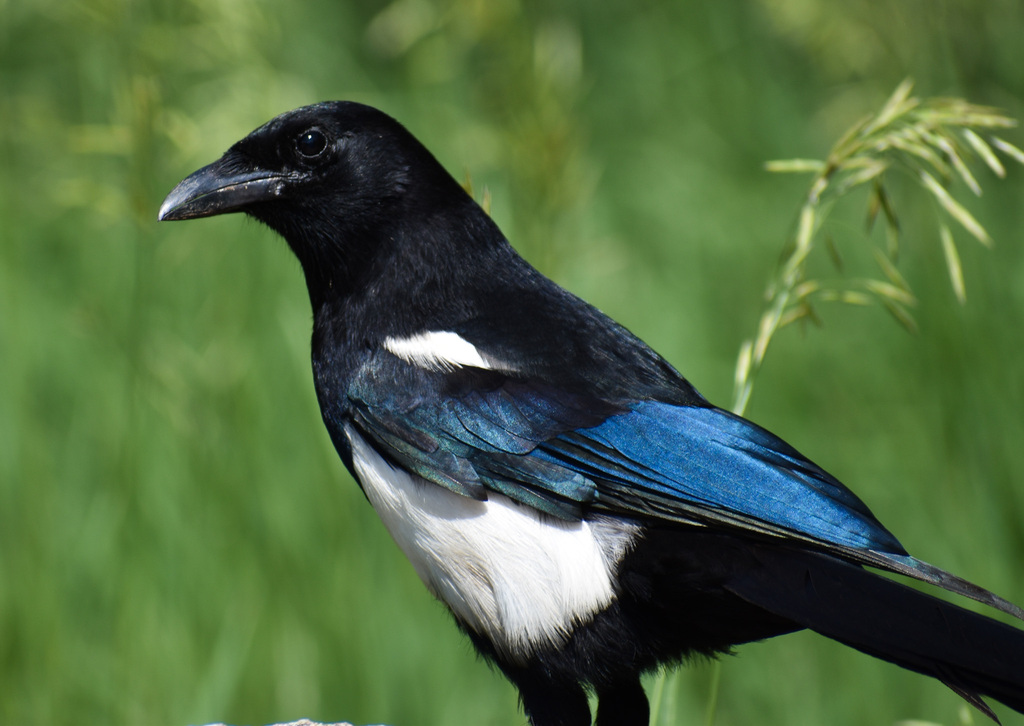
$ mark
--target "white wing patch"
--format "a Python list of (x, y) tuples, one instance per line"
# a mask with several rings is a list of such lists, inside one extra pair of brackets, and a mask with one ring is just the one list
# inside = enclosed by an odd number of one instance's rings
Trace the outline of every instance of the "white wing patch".
[(429, 369), (447, 371), (466, 366), (487, 369), (493, 369), (499, 367), (484, 358), (477, 348), (454, 332), (440, 331), (430, 331), (403, 338), (388, 337), (383, 344), (388, 351), (412, 364)]
[(570, 522), (554, 519), (493, 492), (485, 502), (464, 497), (391, 466), (350, 426), (345, 429), (352, 447), (353, 464), (370, 502), (427, 587), (473, 630), (488, 637), (505, 655), (523, 661), (540, 646), (561, 644), (577, 623), (584, 622), (611, 603), (615, 596), (611, 579), (616, 565), (635, 540), (636, 525), (611, 526), (606, 522)]

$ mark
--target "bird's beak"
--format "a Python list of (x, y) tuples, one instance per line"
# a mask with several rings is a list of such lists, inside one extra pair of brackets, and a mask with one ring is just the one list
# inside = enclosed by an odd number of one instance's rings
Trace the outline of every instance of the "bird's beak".
[(241, 211), (249, 204), (274, 198), (281, 194), (289, 177), (285, 174), (263, 170), (241, 172), (230, 170), (231, 161), (227, 155), (219, 160), (194, 172), (179, 183), (164, 200), (158, 215), (158, 221), (184, 220)]

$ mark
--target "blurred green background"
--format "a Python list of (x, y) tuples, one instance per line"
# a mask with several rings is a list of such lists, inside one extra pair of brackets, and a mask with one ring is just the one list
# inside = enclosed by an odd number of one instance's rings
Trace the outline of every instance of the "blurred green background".
[[(401, 725), (523, 724), (512, 689), (480, 661), (416, 578), (333, 453), (315, 405), (308, 362), (310, 311), (299, 268), (280, 239), (240, 216), (157, 226), (156, 209), (173, 184), (268, 118), (298, 105), (337, 97), (375, 104), (403, 121), (456, 176), (491, 194), (493, 214), (517, 247), (544, 272), (628, 325), (676, 365), (713, 401), (729, 405), (737, 345), (754, 331), (765, 286), (792, 226), (808, 180), (764, 172), (765, 159), (824, 155), (834, 139), (911, 75), (922, 95), (958, 95), (1024, 116), (1024, 9), (1019, 0), (704, 0), (607, 2), (502, 0), (365, 2), (202, 0), (0, 1), (0, 724), (259, 724), (305, 717)], [(747, 412), (849, 483), (915, 554), (1024, 603), (1024, 270), (1022, 169), (1012, 167), (1005, 183), (980, 170), (987, 194), (968, 204), (997, 242), (989, 252), (958, 231), (969, 302), (959, 307), (950, 288), (929, 198), (896, 190), (904, 232), (900, 266), (919, 296), (919, 335), (907, 335), (882, 309), (822, 308), (823, 328), (786, 328), (772, 347)], [(723, 666), (718, 725), (889, 724), (908, 718), (954, 725), (973, 718), (945, 688), (812, 635), (800, 634), (744, 648)], [(666, 723), (703, 723), (710, 669), (700, 663), (675, 678)], [(853, 275), (864, 262), (862, 208), (854, 205), (830, 229)], [(1007, 726), (1024, 719), (997, 706)]]

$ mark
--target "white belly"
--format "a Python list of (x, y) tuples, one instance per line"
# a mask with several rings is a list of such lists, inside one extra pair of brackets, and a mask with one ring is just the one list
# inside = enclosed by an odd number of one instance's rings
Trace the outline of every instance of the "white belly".
[(351, 427), (347, 427), (354, 466), (366, 495), (391, 534), (432, 593), (448, 605), (467, 626), (490, 639), (506, 656), (525, 658), (539, 646), (561, 643), (576, 623), (584, 622), (611, 603), (615, 596), (612, 579), (616, 565), (635, 538), (636, 526), (602, 521), (566, 522), (543, 514), (494, 492), (483, 502), (464, 497), (391, 466)]

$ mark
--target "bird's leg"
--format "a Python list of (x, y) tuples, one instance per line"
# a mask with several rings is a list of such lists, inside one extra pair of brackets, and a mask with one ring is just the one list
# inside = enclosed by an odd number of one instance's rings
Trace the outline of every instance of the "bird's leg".
[(610, 685), (601, 686), (596, 689), (598, 700), (596, 726), (648, 726), (650, 714), (648, 701), (638, 676), (628, 680), (620, 681)]
[(523, 707), (531, 726), (591, 726), (591, 715), (587, 696), (584, 688), (574, 681), (552, 680), (549, 675), (542, 674), (533, 669), (503, 669), (508, 677), (518, 689)]

